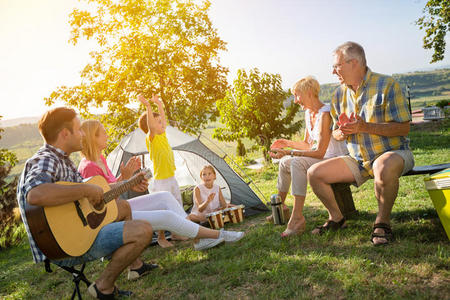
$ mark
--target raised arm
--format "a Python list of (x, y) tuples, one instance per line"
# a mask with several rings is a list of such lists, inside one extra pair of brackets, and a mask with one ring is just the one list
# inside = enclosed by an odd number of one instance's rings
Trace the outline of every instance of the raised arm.
[(157, 125), (157, 121), (155, 117), (153, 115), (153, 111), (150, 104), (145, 98), (143, 95), (138, 95), (138, 100), (146, 107), (147, 111), (147, 125), (150, 132), (150, 136), (153, 137), (158, 133), (156, 131), (158, 127)]
[(165, 130), (167, 122), (166, 123), (166, 118), (164, 109), (162, 101), (159, 99), (158, 95), (153, 95), (151, 100), (157, 105), (159, 114), (160, 114), (162, 125), (163, 130)]

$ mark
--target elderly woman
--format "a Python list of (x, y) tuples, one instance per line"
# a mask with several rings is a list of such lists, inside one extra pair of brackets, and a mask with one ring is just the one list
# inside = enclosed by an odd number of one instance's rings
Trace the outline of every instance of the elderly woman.
[[(303, 141), (294, 141), (283, 139), (276, 140), (271, 146), (271, 157), (276, 158), (281, 158), (279, 166), (278, 184), (277, 185), (279, 195), (284, 203), (292, 180), (292, 190), (291, 192), (294, 197), (294, 204), (292, 213), (286, 229), (280, 236), (284, 237), (301, 234), (305, 231), (306, 221), (302, 213), (305, 200), (307, 185), (307, 170), (316, 163), (328, 158), (348, 154), (345, 142), (335, 140), (331, 135), (331, 126), (332, 120), (330, 114), (330, 106), (321, 102), (319, 98), (320, 84), (312, 76), (308, 76), (297, 81), (291, 89), (295, 103), (301, 105), (302, 109), (305, 109), (305, 132)], [(341, 227), (345, 225), (345, 219), (337, 226)], [(291, 148), (289, 151), (283, 148)]]
[[(204, 250), (215, 246), (222, 242), (233, 242), (239, 240), (244, 236), (244, 232), (224, 231), (218, 231), (203, 227), (186, 219), (187, 214), (175, 198), (168, 192), (159, 192), (148, 195), (145, 195), (133, 198), (128, 200), (132, 213), (132, 219), (138, 219), (145, 220), (149, 222), (154, 230), (163, 231), (168, 230), (178, 235), (195, 239), (194, 248), (197, 250)], [(87, 120), (82, 123), (81, 128), (84, 134), (82, 140), (82, 152), (83, 158), (80, 163), (78, 169), (82, 176), (85, 178), (97, 175), (103, 176), (109, 184), (113, 184), (120, 180), (128, 179), (139, 167), (140, 161), (136, 159), (132, 159), (125, 166), (121, 165), (121, 177), (116, 179), (107, 165), (105, 159), (102, 154), (107, 145), (107, 134), (102, 124), (96, 120)], [(142, 191), (147, 189), (146, 185), (142, 186), (137, 186), (136, 191)], [(162, 247), (166, 246), (162, 238), (159, 235), (158, 242)]]

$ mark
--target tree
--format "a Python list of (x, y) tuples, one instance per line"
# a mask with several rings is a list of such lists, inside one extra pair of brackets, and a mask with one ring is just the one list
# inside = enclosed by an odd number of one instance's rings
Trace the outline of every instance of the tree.
[[(16, 176), (11, 180), (6, 180), (9, 174), (11, 169), (17, 162), (17, 158), (15, 154), (4, 148), (0, 148), (0, 249), (8, 247), (11, 244), (22, 237), (17, 230), (17, 226), (18, 221), (14, 213), (15, 206), (17, 208), (16, 194), (17, 182), (18, 180)], [(0, 133), (4, 131), (0, 128)]]
[(276, 138), (287, 138), (300, 129), (301, 125), (300, 121), (292, 122), (299, 109), (292, 101), (286, 109), (283, 102), (288, 98), (289, 93), (283, 90), (281, 86), (281, 76), (277, 74), (260, 73), (256, 68), (249, 71), (248, 73), (244, 70), (238, 70), (237, 77), (234, 81), (233, 87), (226, 92), (226, 96), (222, 99), (217, 101), (217, 105), (220, 115), (220, 120), (226, 127), (215, 128), (213, 137), (223, 141), (238, 141), (242, 138), (247, 138), (254, 141), (262, 148), (266, 162), (269, 158), (268, 155), (272, 141)]
[(138, 116), (136, 112), (125, 105), (135, 101), (137, 93), (141, 93), (148, 98), (154, 93), (159, 94), (163, 101), (168, 119), (176, 120), (181, 128), (193, 133), (204, 127), (209, 120), (215, 118), (218, 114), (214, 104), (217, 99), (223, 98), (227, 86), (226, 75), (229, 70), (219, 65), (218, 51), (226, 50), (225, 42), (220, 39), (207, 14), (210, 5), (209, 1), (196, 2), (185, 0), (86, 0), (92, 7), (90, 11), (74, 9), (70, 16), (71, 34), (71, 41), (75, 46), (81, 38), (96, 39), (99, 49), (90, 53), (92, 60), (81, 72), (81, 84), (72, 87), (60, 86), (45, 101), (49, 105), (60, 99), (70, 106), (78, 108), (84, 118), (93, 117), (90, 111), (92, 107), (107, 109), (107, 113), (100, 117), (100, 121), (107, 125), (108, 133), (113, 139), (118, 139), (122, 135), (121, 130), (126, 129), (135, 122)]
[[(6, 149), (2, 148), (0, 148), (0, 166), (7, 166), (14, 167), (18, 161), (16, 155), (12, 152)], [(0, 128), (0, 139), (2, 138), (1, 133), (5, 130), (2, 128)], [(4, 117), (0, 115), (0, 120)]]
[(428, 49), (434, 49), (434, 53), (430, 62), (432, 63), (443, 60), (446, 46), (445, 38), (446, 34), (450, 29), (450, 0), (428, 0), (428, 1), (423, 10), (424, 16), (418, 19), (416, 22), (420, 29), (424, 29), (426, 34), (423, 39), (423, 48)]

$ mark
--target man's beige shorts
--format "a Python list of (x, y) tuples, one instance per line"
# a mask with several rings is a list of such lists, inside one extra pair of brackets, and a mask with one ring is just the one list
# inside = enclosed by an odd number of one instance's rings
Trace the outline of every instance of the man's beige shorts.
[[(351, 171), (355, 179), (355, 185), (359, 187), (361, 185), (371, 177), (369, 176), (364, 176), (359, 168), (357, 161), (353, 158), (347, 155), (348, 156), (340, 156), (345, 162)], [(414, 158), (412, 152), (409, 150), (395, 150), (389, 151), (384, 153), (394, 153), (399, 155), (403, 158), (404, 162), (404, 167), (402, 173), (402, 175), (406, 173), (414, 167)]]

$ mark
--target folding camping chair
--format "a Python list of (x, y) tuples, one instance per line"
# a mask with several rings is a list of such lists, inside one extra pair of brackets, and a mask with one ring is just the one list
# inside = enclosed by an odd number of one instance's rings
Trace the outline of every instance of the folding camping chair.
[[(74, 296), (77, 295), (80, 300), (82, 299), (80, 291), (79, 285), (81, 281), (85, 283), (88, 288), (91, 284), (91, 283), (86, 277), (84, 273), (84, 268), (85, 270), (86, 263), (83, 263), (79, 269), (76, 269), (76, 266), (69, 267), (56, 265), (59, 267), (68, 272), (72, 274), (72, 280), (74, 283), (75, 287), (71, 297), (72, 300), (76, 297)], [(50, 266), (50, 262), (47, 258), (45, 261), (45, 268), (46, 272), (51, 273), (53, 272)]]

